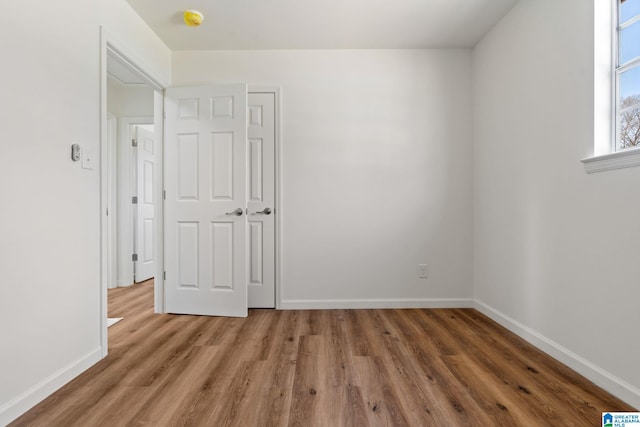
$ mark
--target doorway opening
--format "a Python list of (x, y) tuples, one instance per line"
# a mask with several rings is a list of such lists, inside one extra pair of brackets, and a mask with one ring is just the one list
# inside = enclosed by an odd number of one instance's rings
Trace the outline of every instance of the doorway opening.
[[(165, 234), (164, 179), (164, 137), (165, 89), (170, 90), (141, 69), (109, 41), (103, 29), (102, 95), (101, 182), (102, 307), (101, 311), (103, 356), (107, 355), (108, 288), (125, 286), (146, 280), (148, 285), (153, 287), (154, 312), (163, 313), (167, 311), (166, 282), (172, 269), (171, 261), (176, 259), (175, 253), (170, 253), (165, 263)], [(248, 307), (277, 307), (276, 289), (279, 281), (279, 206), (279, 106), (280, 92), (278, 87), (245, 87), (243, 98), (248, 121), (243, 123), (247, 133), (247, 159), (243, 181), (247, 178), (249, 198), (232, 212), (236, 216), (243, 215), (246, 219), (246, 232), (250, 234), (241, 257), (247, 265), (248, 281), (243, 280), (249, 289)], [(153, 93), (153, 108), (125, 115), (116, 113), (109, 96), (109, 86), (124, 82), (130, 79), (142, 88)], [(216, 191), (226, 189), (219, 185), (232, 169), (241, 172), (242, 168), (225, 168), (224, 160), (230, 156), (221, 155), (216, 157), (204, 156), (205, 160), (215, 159), (214, 164), (223, 166), (213, 171), (218, 174)], [(214, 107), (216, 114), (224, 115), (225, 106), (234, 105), (225, 96), (202, 103)], [(213, 144), (214, 149), (228, 154), (229, 145), (224, 132), (213, 132), (218, 144)], [(137, 193), (125, 191), (118, 180), (124, 172), (129, 174), (130, 189), (136, 187)], [(193, 97), (180, 104), (184, 114), (179, 118), (188, 118), (189, 108), (193, 103)], [(226, 212), (222, 226), (214, 230), (223, 235), (232, 217)], [(135, 148), (139, 149), (127, 157), (130, 167), (122, 166), (122, 154)], [(154, 260), (154, 264), (144, 273), (140, 261)], [(156, 156), (151, 162), (141, 148), (152, 147), (144, 150)], [(123, 227), (128, 227), (132, 234), (122, 234)], [(144, 213), (146, 207), (152, 207), (152, 214)], [(152, 143), (141, 140), (148, 137), (156, 140)], [(128, 243), (131, 250), (122, 249), (123, 243)], [(154, 124), (153, 130), (144, 126)], [(190, 145), (186, 144), (180, 149), (188, 149)], [(152, 249), (144, 254), (142, 248)], [(151, 106), (147, 100), (145, 108)]]
[[(157, 229), (155, 225), (155, 213), (158, 208), (155, 196), (156, 153), (160, 150), (155, 135), (154, 112), (154, 90), (117, 58), (107, 53), (107, 132), (108, 204), (110, 211), (108, 215), (108, 259), (107, 286), (110, 298), (115, 288), (127, 287), (145, 282), (153, 283), (155, 272)], [(107, 327), (113, 326), (122, 319), (123, 314), (112, 310), (109, 297), (107, 312)]]
[(156, 206), (153, 195), (154, 191), (155, 157), (158, 147), (154, 132), (154, 90), (144, 83), (131, 79), (126, 79), (126, 75), (112, 74), (111, 69), (119, 69), (110, 65), (113, 60), (108, 59), (107, 97), (108, 127), (108, 140), (107, 159), (108, 167), (109, 243), (108, 288), (125, 287), (152, 278), (154, 274), (154, 263), (156, 256), (153, 244), (157, 237), (154, 226)]

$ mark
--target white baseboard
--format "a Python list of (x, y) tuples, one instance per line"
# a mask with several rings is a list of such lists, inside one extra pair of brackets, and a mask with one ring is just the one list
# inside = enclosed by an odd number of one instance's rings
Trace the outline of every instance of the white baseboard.
[(640, 389), (613, 375), (550, 339), (501, 312), (478, 300), (475, 300), (474, 308), (517, 335), (585, 377), (597, 385), (635, 408), (640, 409)]
[(6, 403), (0, 406), (0, 426), (6, 425), (20, 416), (80, 374), (99, 361), (102, 357), (102, 349), (98, 347), (90, 353), (73, 363), (59, 370), (33, 387)]
[(378, 309), (401, 308), (473, 308), (473, 299), (359, 299), (355, 300), (282, 300), (278, 305), (277, 309), (288, 310), (293, 310), (298, 309), (302, 310), (325, 309)]

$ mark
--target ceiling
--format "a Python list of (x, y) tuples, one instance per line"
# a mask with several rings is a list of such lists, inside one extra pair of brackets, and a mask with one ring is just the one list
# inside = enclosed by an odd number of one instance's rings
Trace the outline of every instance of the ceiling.
[[(320, 1), (300, 0), (128, 0), (131, 5), (171, 50), (320, 49), (368, 49), (445, 48), (473, 47), (511, 8), (519, 0), (324, 0)], [(191, 28), (183, 24), (182, 15), (185, 9), (197, 9), (206, 16), (201, 27)]]

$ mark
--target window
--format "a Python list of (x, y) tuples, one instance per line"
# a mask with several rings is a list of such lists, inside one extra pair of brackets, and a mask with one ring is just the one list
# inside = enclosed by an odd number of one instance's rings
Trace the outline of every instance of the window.
[(616, 130), (615, 151), (620, 151), (632, 148), (640, 148), (640, 0), (616, 0), (617, 8), (615, 31), (616, 46), (615, 53), (615, 116)]
[(594, 14), (594, 63), (593, 74), (594, 79), (593, 156), (582, 159), (586, 173), (593, 173), (631, 167), (640, 167), (640, 0), (593, 0)]

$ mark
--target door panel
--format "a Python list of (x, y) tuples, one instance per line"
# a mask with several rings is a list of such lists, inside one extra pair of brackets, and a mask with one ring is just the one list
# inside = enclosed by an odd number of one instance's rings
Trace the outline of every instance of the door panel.
[(178, 279), (177, 286), (181, 288), (198, 288), (199, 284), (198, 275), (199, 243), (199, 224), (196, 222), (180, 222), (177, 224), (178, 240), (177, 253), (178, 257), (177, 274)]
[(177, 196), (178, 200), (199, 200), (198, 178), (199, 170), (198, 166), (199, 162), (198, 158), (199, 134), (177, 134), (176, 139), (177, 162), (176, 177), (178, 181)]
[(250, 247), (249, 259), (250, 265), (249, 269), (250, 273), (249, 281), (250, 285), (263, 285), (263, 261), (264, 257), (263, 250), (263, 223), (259, 221), (252, 221), (249, 228), (250, 238), (249, 237)]
[[(249, 307), (256, 308), (275, 308), (275, 142), (275, 93), (250, 93), (248, 111), (247, 174), (248, 180), (247, 218), (249, 225), (248, 247), (247, 254), (249, 261)], [(271, 209), (271, 214), (260, 213), (266, 208)]]
[(167, 312), (204, 315), (247, 316), (247, 271), (246, 248), (247, 228), (244, 212), (247, 194), (246, 187), (247, 94), (245, 85), (229, 85), (174, 88), (168, 89), (165, 98), (166, 119), (165, 124), (165, 266), (166, 270), (165, 295)]
[(212, 192), (211, 197), (215, 200), (233, 200), (234, 175), (233, 150), (234, 146), (233, 133), (227, 132), (216, 132), (211, 135), (212, 139), (212, 149), (211, 166), (212, 170), (217, 171), (212, 176)]
[(216, 289), (234, 290), (234, 277), (233, 273), (234, 259), (234, 228), (232, 223), (215, 222), (210, 224), (210, 229), (212, 246), (212, 256), (211, 263), (213, 279), (212, 285)]
[(135, 237), (135, 251), (138, 255), (138, 261), (134, 262), (135, 281), (139, 282), (147, 280), (153, 277), (155, 272), (155, 254), (153, 234), (155, 227), (155, 204), (153, 198), (153, 187), (155, 171), (155, 160), (156, 144), (154, 132), (144, 126), (135, 126), (135, 137), (137, 141), (136, 155), (137, 161), (137, 195)]

